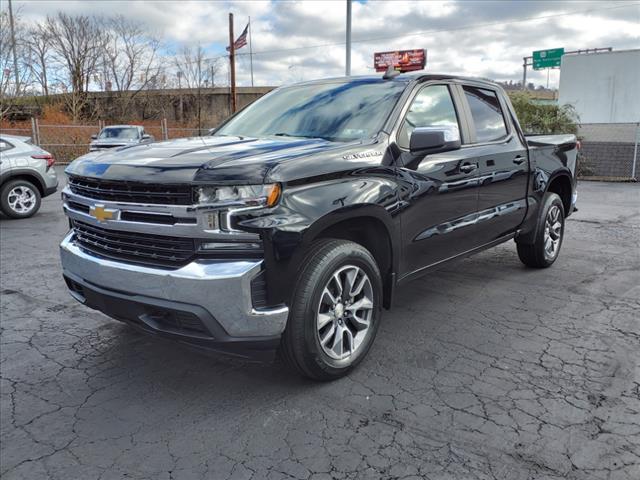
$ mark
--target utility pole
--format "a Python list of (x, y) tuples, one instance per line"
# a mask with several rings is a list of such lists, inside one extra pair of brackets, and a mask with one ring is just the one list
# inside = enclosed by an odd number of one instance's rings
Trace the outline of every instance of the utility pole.
[(253, 63), (252, 42), (252, 33), (251, 20), (249, 16), (249, 38), (250, 58), (250, 62), (251, 82), (251, 86), (254, 87), (254, 82)]
[(15, 93), (17, 96), (19, 92), (20, 82), (18, 67), (16, 48), (16, 44), (15, 31), (14, 20), (12, 6), (12, 1), (10, 0), (8, 2), (9, 17), (10, 25), (10, 30), (12, 45), (12, 51), (14, 68), (15, 80)]
[(233, 18), (233, 14), (229, 12), (229, 50), (230, 72), (231, 105), (231, 112), (232, 114), (236, 112), (237, 105), (236, 100), (236, 90), (235, 67), (235, 52), (234, 39)]
[(197, 73), (197, 97), (198, 105), (197, 109), (198, 125), (198, 136), (201, 136), (201, 90), (202, 76), (201, 71), (202, 57), (202, 53), (198, 44), (198, 50)]
[(351, 34), (352, 4), (352, 0), (346, 0), (347, 13), (346, 24), (346, 60), (345, 75), (350, 77), (351, 73)]

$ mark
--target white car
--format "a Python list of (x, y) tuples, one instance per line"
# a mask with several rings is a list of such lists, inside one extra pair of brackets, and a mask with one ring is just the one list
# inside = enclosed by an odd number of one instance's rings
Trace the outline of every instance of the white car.
[(5, 215), (12, 218), (26, 218), (32, 216), (39, 210), (42, 198), (54, 193), (57, 189), (58, 181), (54, 167), (55, 158), (48, 152), (31, 143), (30, 137), (7, 135), (0, 135), (0, 208)]

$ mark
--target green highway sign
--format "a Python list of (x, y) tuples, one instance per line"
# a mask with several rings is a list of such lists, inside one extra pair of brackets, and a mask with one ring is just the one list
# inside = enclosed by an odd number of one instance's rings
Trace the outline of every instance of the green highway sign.
[(533, 69), (536, 70), (553, 67), (559, 67), (561, 63), (561, 58), (564, 53), (564, 48), (558, 48), (554, 49), (550, 49), (546, 50), (534, 51), (532, 56), (533, 60)]

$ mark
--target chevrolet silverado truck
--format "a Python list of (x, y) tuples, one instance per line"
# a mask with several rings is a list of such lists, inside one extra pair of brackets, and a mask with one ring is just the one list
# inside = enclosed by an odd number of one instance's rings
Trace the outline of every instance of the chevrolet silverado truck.
[(321, 380), (337, 379), (362, 361), (371, 347), (381, 322), (382, 309), (390, 309), (396, 289), (444, 264), (514, 239), (520, 260), (528, 267), (548, 267), (558, 259), (567, 218), (575, 207), (577, 142), (574, 135), (524, 136), (507, 95), (498, 85), (484, 80), (425, 73), (332, 79), (308, 82), (276, 89), (228, 119), (208, 136), (121, 148), (76, 159), (66, 170), (69, 179), (62, 196), (71, 229), (60, 245), (64, 278), (72, 296), (85, 305), (145, 331), (204, 348), (255, 358), (272, 358), (275, 350), (302, 375)]

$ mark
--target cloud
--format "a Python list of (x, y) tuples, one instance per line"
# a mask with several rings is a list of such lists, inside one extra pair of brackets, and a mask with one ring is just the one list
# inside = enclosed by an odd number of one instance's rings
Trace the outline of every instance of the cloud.
[[(563, 47), (567, 50), (601, 47), (640, 48), (640, 6), (637, 2), (595, 1), (514, 1), (353, 1), (353, 23), (352, 74), (373, 73), (373, 52), (403, 48), (426, 48), (428, 52), (427, 70), (517, 81), (522, 76), (522, 58), (537, 49)], [(184, 45), (201, 44), (212, 57), (223, 56), (228, 40), (228, 12), (234, 12), (236, 36), (252, 16), (254, 74), (257, 84), (272, 84), (343, 75), (345, 59), (345, 1), (339, 1), (127, 1), (14, 1), (24, 20), (32, 22), (61, 10), (71, 14), (106, 15), (124, 13), (143, 22), (166, 42), (167, 53)], [(238, 80), (243, 86), (250, 83), (248, 51), (246, 46), (238, 58)], [(546, 83), (547, 72), (528, 71), (528, 80), (541, 84)], [(558, 74), (557, 70), (551, 72), (551, 85), (557, 84)], [(546, 17), (537, 20), (530, 17)]]

